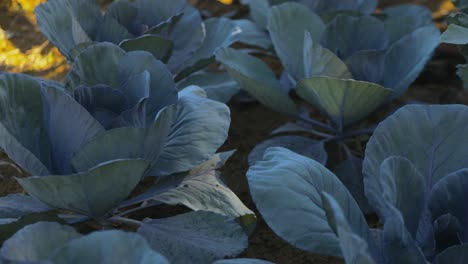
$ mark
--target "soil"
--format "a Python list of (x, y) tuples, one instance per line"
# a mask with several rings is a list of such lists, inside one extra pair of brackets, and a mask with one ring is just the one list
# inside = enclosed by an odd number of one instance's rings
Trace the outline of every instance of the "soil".
[[(266, 139), (272, 130), (292, 119), (269, 110), (257, 103), (242, 103), (233, 101), (229, 103), (232, 120), (228, 139), (225, 144), (221, 147), (221, 151), (236, 149), (237, 151), (230, 159), (222, 169), (222, 175), (228, 185), (241, 199), (248, 207), (256, 211), (258, 218), (257, 228), (251, 236), (249, 246), (240, 257), (258, 258), (267, 260), (277, 263), (306, 263), (327, 264), (344, 263), (342, 260), (318, 255), (305, 252), (293, 247), (273, 233), (256, 210), (248, 191), (248, 186), (245, 175), (248, 168), (247, 158), (249, 153), (255, 145)], [(415, 102), (444, 104), (451, 103), (468, 104), (468, 93), (463, 89), (460, 81), (455, 74), (455, 65), (464, 62), (454, 46), (441, 45), (437, 50), (433, 58), (419, 78), (411, 87), (405, 96), (374, 114), (370, 119), (377, 120), (388, 112), (406, 103)], [(45, 39), (30, 22), (19, 14), (6, 13), (0, 9), (0, 25), (3, 29), (16, 32), (13, 42), (22, 50), (26, 50), (34, 44), (40, 43)], [(12, 177), (25, 175), (18, 172), (18, 168), (11, 164), (6, 155), (1, 155), (0, 160), (0, 178), (1, 182), (0, 191), (1, 196), (22, 191)], [(198, 0), (197, 5), (215, 15), (237, 11), (237, 6), (225, 6), (208, 1)], [(337, 161), (335, 157), (340, 155), (332, 154), (329, 166), (333, 166)], [(433, 7), (437, 5), (436, 1), (420, 0), (429, 4)], [(171, 212), (179, 212), (184, 209), (177, 208), (167, 210)], [(375, 217), (370, 216), (370, 222), (376, 222)], [(41, 77), (43, 73), (31, 73)], [(279, 64), (269, 61), (270, 66)], [(62, 76), (54, 76), (59, 80), (64, 77)], [(280, 68), (275, 68), (275, 72), (280, 72)], [(15, 19), (13, 24), (11, 19)]]

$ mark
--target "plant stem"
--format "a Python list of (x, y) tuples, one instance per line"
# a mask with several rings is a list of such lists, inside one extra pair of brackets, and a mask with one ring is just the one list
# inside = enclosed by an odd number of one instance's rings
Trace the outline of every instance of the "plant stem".
[(137, 211), (151, 207), (160, 205), (163, 203), (154, 201), (146, 200), (147, 201), (143, 201), (143, 202), (140, 206), (124, 211), (121, 212), (116, 215), (120, 216), (127, 215), (136, 211)]
[(297, 115), (293, 116), (301, 120), (302, 121), (318, 127), (328, 130), (332, 132), (337, 132), (337, 130), (331, 126), (313, 119), (299, 115)]
[(338, 141), (361, 135), (367, 134), (371, 134), (374, 132), (375, 128), (371, 128), (369, 129), (363, 129), (359, 130), (351, 131), (347, 133), (340, 134), (336, 136), (329, 138), (325, 139), (323, 143), (327, 143), (333, 141)]
[(344, 143), (341, 143), (341, 145), (344, 150), (347, 157), (348, 158), (352, 157), (353, 156), (351, 151), (349, 147)]
[(307, 131), (309, 133), (313, 135), (322, 137), (326, 139), (328, 139), (334, 137), (333, 135), (328, 134), (320, 132), (316, 130), (311, 129)]
[(127, 224), (141, 226), (143, 222), (135, 220), (127, 218), (126, 218), (119, 216), (114, 216), (108, 219), (108, 220), (115, 223), (125, 223)]

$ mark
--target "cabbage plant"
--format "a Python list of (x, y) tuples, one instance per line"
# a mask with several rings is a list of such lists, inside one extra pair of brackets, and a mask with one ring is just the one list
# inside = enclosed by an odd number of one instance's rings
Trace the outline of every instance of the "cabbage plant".
[(112, 1), (103, 16), (100, 8), (95, 0), (50, 0), (37, 7), (35, 11), (40, 29), (43, 33), (69, 60), (73, 60), (76, 55), (93, 42), (111, 42), (128, 51), (143, 50), (152, 53), (156, 58), (166, 62), (172, 73), (177, 75), (176, 79), (180, 80), (210, 64), (214, 60), (213, 53), (218, 47), (225, 47), (242, 40), (248, 41), (252, 34), (256, 35), (257, 30), (255, 25), (246, 21), (239, 23), (226, 18), (211, 18), (203, 21), (200, 12), (184, 0), (167, 1), (163, 0), (139, 0), (135, 1), (125, 0)]
[(240, 0), (241, 4), (249, 6), (249, 18), (262, 28), (266, 29), (268, 24), (268, 17), (273, 6), (288, 2), (296, 2), (304, 5), (314, 12), (324, 16), (331, 15), (342, 12), (355, 13), (370, 14), (374, 12), (377, 6), (378, 2), (377, 0), (350, 0), (346, 1), (334, 0)]
[(458, 10), (463, 11), (461, 12), (466, 12), (466, 11), (468, 8), (468, 2), (465, 0), (452, 0), (453, 4), (454, 3)]
[[(450, 14), (447, 20), (448, 20), (449, 25), (448, 27), (441, 37), (441, 42), (446, 43), (459, 45), (459, 48), (466, 61), (468, 58), (468, 51), (467, 47), (468, 43), (468, 15), (467, 11), (468, 3), (465, 1), (454, 1), (458, 8), (460, 12), (454, 14)], [(468, 64), (461, 64), (457, 66), (457, 74), (464, 84), (464, 88), (467, 89), (468, 87)]]
[[(40, 222), (25, 227), (5, 242), (0, 250), (0, 257), (3, 262), (12, 263), (52, 263), (56, 264), (61, 263), (132, 263), (138, 264), (155, 263), (169, 263), (167, 259), (152, 249), (144, 238), (136, 234), (113, 230), (95, 232), (88, 235), (83, 235), (77, 232), (74, 228), (56, 223), (52, 222)], [(86, 251), (86, 255), (81, 253)]]
[(291, 244), (305, 251), (344, 258), (347, 263), (437, 263), (466, 263), (468, 248), (466, 233), (468, 223), (465, 204), (468, 181), (468, 142), (466, 138), (468, 131), (468, 107), (463, 105), (408, 105), (400, 109), (379, 124), (367, 145), (363, 166), (363, 170), (366, 196), (381, 221), (383, 228), (370, 228), (355, 199), (335, 174), (316, 161), (281, 147), (269, 148), (262, 159), (248, 170), (247, 175), (251, 193), (257, 208), (273, 231)]
[[(165, 65), (151, 54), (144, 51), (127, 52), (112, 43), (100, 43), (86, 48), (75, 59), (66, 80), (65, 85), (20, 74), (3, 73), (0, 77), (1, 100), (0, 129), (0, 146), (12, 160), (32, 176), (16, 180), (30, 195), (15, 194), (0, 198), (0, 230), (10, 233), (27, 223), (48, 220), (73, 223), (91, 219), (108, 229), (115, 223), (134, 224), (149, 243), (172, 262), (185, 263), (191, 258), (205, 262), (240, 253), (247, 246), (247, 237), (241, 226), (233, 220), (240, 217), (248, 229), (255, 220), (255, 216), (222, 181), (217, 171), (234, 152), (215, 153), (226, 139), (230, 121), (229, 109), (226, 105), (206, 98), (206, 92), (194, 85), (177, 93), (172, 75)], [(133, 212), (160, 204), (183, 205), (195, 211), (168, 219), (146, 219), (142, 221), (125, 217)], [(154, 177), (154, 183), (138, 195), (127, 198), (144, 177)], [(205, 238), (209, 233), (214, 243), (210, 244), (197, 243), (197, 239)], [(178, 228), (181, 235), (173, 237)], [(197, 248), (188, 245), (199, 244)]]
[[(283, 66), (284, 70), (279, 80), (271, 69), (259, 59), (234, 49), (224, 48), (216, 52), (217, 59), (239, 84), (241, 89), (245, 90), (270, 109), (290, 115), (298, 121), (292, 123), (288, 123), (271, 132), (274, 137), (259, 144), (250, 155), (249, 161), (251, 165), (260, 158), (267, 147), (282, 146), (318, 160), (323, 164), (328, 160), (324, 145), (331, 142), (338, 142), (346, 154), (348, 160), (356, 160), (354, 167), (360, 166), (359, 161), (343, 142), (348, 139), (372, 133), (373, 129), (372, 125), (358, 125), (360, 121), (379, 108), (405, 93), (411, 83), (416, 79), (439, 42), (439, 31), (432, 23), (430, 11), (422, 7), (407, 5), (385, 9), (379, 18), (366, 14), (355, 14), (339, 13), (331, 20), (325, 21), (306, 6), (298, 3), (289, 2), (271, 7), (267, 27), (277, 55)], [(313, 119), (311, 115), (311, 108), (318, 109), (326, 118), (326, 123)], [(307, 134), (320, 140), (311, 139)]]
[[(79, 264), (96, 263), (108, 264), (115, 263), (149, 264), (184, 263), (176, 261), (169, 262), (169, 260), (158, 252), (150, 247), (149, 243), (140, 235), (133, 233), (114, 230), (99, 231), (84, 235), (80, 234), (72, 227), (50, 222), (41, 222), (25, 227), (5, 242), (0, 250), (0, 256), (4, 262), (11, 263), (52, 263), (56, 264), (67, 263), (75, 263)], [(253, 259), (228, 259), (213, 262), (202, 260), (196, 263), (230, 264), (271, 264), (271, 262)], [(209, 222), (210, 215), (205, 213), (205, 216)], [(190, 260), (196, 261), (200, 259), (194, 258)]]

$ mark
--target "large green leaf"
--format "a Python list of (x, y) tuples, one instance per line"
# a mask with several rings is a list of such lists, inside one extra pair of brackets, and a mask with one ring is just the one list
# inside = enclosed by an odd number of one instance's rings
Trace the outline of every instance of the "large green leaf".
[(166, 63), (171, 56), (173, 48), (173, 43), (170, 41), (160, 37), (152, 35), (144, 35), (134, 39), (126, 40), (122, 41), (119, 46), (128, 52), (129, 51), (134, 51), (141, 50), (149, 52), (157, 59), (162, 61)]
[(325, 192), (322, 192), (321, 197), (322, 201), (322, 205), (325, 210), (330, 225), (338, 237), (341, 250), (346, 263), (376, 264), (369, 251), (367, 242), (359, 236), (354, 234), (346, 217), (338, 202), (333, 197), (333, 196)]
[(0, 251), (0, 257), (13, 261), (33, 263), (37, 261), (44, 261), (50, 259), (58, 248), (60, 248), (72, 240), (82, 236), (71, 227), (52, 222), (38, 222), (38, 223), (26, 226), (6, 241), (4, 243)]
[(75, 171), (83, 171), (88, 170), (104, 162), (119, 159), (144, 159), (154, 164), (157, 160), (163, 149), (175, 119), (177, 107), (174, 105), (166, 108), (161, 111), (154, 122), (148, 127), (125, 127), (113, 129), (105, 132), (99, 135), (80, 148), (73, 157), (72, 161), (72, 165)]
[(219, 102), (226, 103), (236, 94), (240, 91), (237, 82), (226, 72), (221, 73), (203, 72), (193, 74), (177, 84), (178, 89), (181, 90), (191, 85), (199, 86), (201, 88), (206, 92), (208, 98)]
[(56, 252), (51, 259), (55, 264), (67, 264), (71, 263), (82, 264), (96, 263), (105, 264), (125, 263), (140, 264), (167, 264), (169, 263), (165, 257), (158, 253), (152, 250), (147, 241), (142, 237), (134, 233), (129, 233), (116, 230), (95, 232), (91, 234), (71, 241)]
[(101, 43), (89, 47), (77, 56), (67, 77), (67, 88), (73, 91), (80, 85), (88, 86), (101, 85), (106, 85), (112, 88), (121, 90), (125, 94), (130, 105), (126, 108), (132, 107), (145, 97), (148, 97), (147, 107), (146, 111), (152, 120), (158, 111), (167, 106), (176, 103), (177, 99), (177, 93), (172, 75), (164, 64), (156, 59), (151, 53), (144, 51), (135, 51), (127, 52), (115, 45), (108, 43)]
[(330, 225), (324, 206), (323, 208), (322, 192), (328, 192), (342, 209), (353, 233), (368, 243), (370, 252), (374, 254), (377, 250), (375, 246), (365, 219), (357, 204), (346, 188), (335, 175), (318, 162), (305, 157), (283, 148), (271, 148), (266, 151), (263, 159), (250, 168), (247, 174), (251, 194), (258, 209), (267, 223), (273, 230), (277, 234), (293, 245), (307, 251), (316, 253), (341, 257), (340, 242), (335, 232)]
[(468, 167), (450, 174), (441, 179), (437, 184), (435, 184), (431, 192), (429, 206), (434, 220), (444, 215), (449, 214), (456, 217), (463, 230), (458, 235), (458, 239), (465, 244), (468, 240), (467, 232), (468, 228), (468, 210), (465, 205), (465, 201), (467, 200), (468, 196), (466, 191), (468, 187)]
[(363, 50), (355, 53), (346, 59), (346, 64), (352, 74), (354, 80), (358, 80), (365, 81), (373, 83), (380, 83), (382, 80), (384, 72), (384, 63), (386, 52), (386, 50)]
[(115, 119), (124, 111), (128, 108), (128, 100), (123, 92), (105, 85), (96, 85), (91, 87), (85, 86), (80, 86), (74, 90), (73, 95), (74, 99), (82, 106), (105, 128), (111, 127)]
[(296, 90), (299, 96), (322, 110), (341, 128), (365, 117), (377, 108), (384, 102), (391, 91), (379, 85), (371, 83), (359, 81), (338, 79), (325, 77), (315, 77), (306, 79), (298, 83)]
[(57, 174), (65, 174), (72, 173), (71, 160), (73, 155), (87, 142), (104, 131), (104, 129), (98, 121), (91, 116), (92, 115), (70, 96), (63, 91), (57, 89), (52, 87), (42, 87), (42, 98), (44, 106), (44, 124), (51, 143), (52, 173)]
[[(149, 95), (147, 105), (147, 112), (153, 119), (158, 111), (169, 105), (177, 103), (177, 92), (172, 75), (164, 63), (155, 59), (150, 53), (143, 51), (133, 51), (126, 54), (119, 59), (119, 63), (118, 70), (120, 83), (129, 83), (133, 76), (140, 74), (146, 71), (149, 73)], [(122, 85), (121, 88), (127, 93), (129, 97), (139, 98), (137, 101), (141, 100), (141, 95), (132, 95), (132, 91), (134, 93), (139, 90), (137, 86), (128, 86)]]
[(170, 38), (170, 37), (175, 26), (176, 26), (183, 16), (183, 13), (179, 12), (173, 15), (165, 20), (151, 27), (147, 26), (150, 28), (144, 32), (145, 27), (146, 29), (145, 24), (141, 25), (142, 30), (145, 34), (152, 35), (156, 35), (166, 39)]
[(17, 178), (17, 180), (26, 191), (52, 208), (65, 209), (96, 218), (101, 217), (108, 212), (126, 198), (138, 183), (141, 179), (144, 172), (148, 166), (148, 162), (143, 160), (116, 160), (101, 164), (87, 171), (71, 175), (57, 175), (37, 177)]
[(104, 16), (102, 21), (97, 32), (96, 38), (96, 42), (107, 42), (112, 43), (117, 45), (122, 41), (126, 39), (134, 38), (134, 35), (129, 32), (126, 28), (113, 18), (109, 16)]
[[(147, 98), (143, 98), (135, 105), (131, 108), (124, 111), (115, 119), (113, 121), (111, 128), (132, 127), (143, 128), (148, 127), (150, 123), (152, 123), (155, 118), (149, 117), (148, 119), (147, 112), (147, 104), (148, 100)], [(159, 113), (165, 110), (163, 109), (157, 113)]]
[(299, 77), (304, 75), (302, 67), (303, 63), (304, 37), (304, 32), (309, 32), (313, 41), (315, 42), (319, 42), (325, 27), (323, 22), (318, 15), (315, 14), (303, 5), (291, 2), (272, 7), (268, 22), (268, 29), (275, 49), (278, 56), (281, 60), (287, 72), (297, 79)]
[(223, 258), (227, 256), (234, 256), (241, 253), (247, 246), (248, 243), (246, 235), (239, 224), (232, 218), (209, 212), (197, 211), (166, 218), (158, 219), (146, 219), (137, 232), (147, 239), (153, 248), (168, 258), (170, 262), (175, 264), (182, 263), (209, 263), (215, 260)]
[(416, 242), (412, 235), (407, 230), (403, 217), (396, 208), (389, 204), (386, 208), (389, 210), (388, 214), (392, 216), (386, 219), (381, 239), (382, 253), (387, 263), (397, 263), (420, 264), (427, 264), (427, 261), (422, 251), (422, 248)]
[(105, 14), (105, 18), (109, 17), (115, 20), (124, 27), (126, 27), (132, 24), (135, 20), (138, 13), (138, 8), (134, 5), (133, 5), (131, 1), (113, 1), (108, 7)]
[(260, 60), (254, 57), (237, 50), (226, 48), (217, 50), (216, 57), (224, 66), (233, 79), (239, 83), (241, 89), (246, 90), (264, 105), (273, 110), (286, 113), (296, 113), (296, 107), (294, 102), (285, 90), (281, 89), (280, 84), (273, 72), (269, 69), (267, 65)]
[[(137, 1), (113, 1), (109, 7), (105, 17), (114, 20), (123, 28), (135, 36), (148, 35), (155, 35), (173, 42), (173, 51), (168, 64), (173, 72), (199, 48), (205, 36), (202, 20), (200, 12), (186, 1), (184, 0), (167, 1), (163, 0), (139, 0)], [(119, 42), (124, 39), (121, 38)]]
[(242, 202), (223, 182), (218, 171), (227, 160), (233, 153), (233, 151), (216, 154), (208, 161), (192, 169), (176, 187), (162, 193), (155, 195), (151, 199), (160, 202), (173, 205), (182, 204), (195, 211), (201, 210), (208, 211), (232, 217), (239, 217), (245, 215), (255, 215), (252, 211), (245, 206)]
[[(437, 182), (450, 173), (466, 167), (468, 157), (465, 136), (468, 129), (466, 122), (468, 115), (468, 107), (459, 105), (409, 105), (400, 109), (391, 116), (379, 124), (367, 145), (363, 169), (366, 181), (379, 185), (386, 181), (380, 172), (382, 164), (387, 158), (394, 156), (400, 156), (410, 161), (415, 169), (401, 167), (402, 171), (394, 170), (399, 175), (405, 171), (415, 177), (415, 170), (421, 174), (425, 189), (407, 190), (405, 192), (423, 193), (424, 208), (420, 215), (417, 232), (413, 229), (418, 219), (415, 220), (421, 199), (413, 197), (409, 199), (417, 204), (410, 205), (403, 201), (397, 203), (404, 206), (398, 209), (406, 208), (405, 223), (411, 234), (416, 234), (416, 239), (426, 255), (430, 255), (434, 250), (433, 221), (427, 208), (428, 197), (430, 190)], [(401, 181), (403, 188), (409, 184)], [(415, 182), (414, 185), (422, 185)], [(377, 188), (375, 192), (381, 192)], [(409, 215), (412, 219), (408, 220)]]
[(384, 70), (383, 81), (380, 83), (385, 87), (391, 88), (395, 91), (390, 96), (390, 100), (398, 97), (405, 93), (409, 86), (418, 76), (431, 57), (434, 50), (439, 44), (439, 39), (440, 33), (437, 27), (431, 25), (429, 26), (422, 27), (405, 36), (396, 42), (388, 49), (384, 62)]
[(374, 133), (367, 144), (363, 170), (365, 177), (374, 177), (379, 182), (381, 165), (389, 156), (400, 156), (408, 159), (423, 176), (428, 190), (441, 179), (451, 173), (466, 167), (468, 163), (468, 142), (466, 138), (468, 131), (468, 106), (460, 105), (408, 105), (401, 108), (392, 115), (379, 124)]
[(360, 16), (338, 15), (332, 22), (328, 24), (323, 39), (324, 46), (330, 50), (340, 58), (345, 59), (352, 55), (356, 52), (364, 50), (382, 50), (388, 47), (388, 38), (385, 33), (384, 24), (378, 19), (372, 16)]
[(9, 218), (18, 218), (25, 215), (32, 213), (36, 213), (49, 211), (51, 209), (41, 202), (34, 198), (34, 197), (22, 194), (10, 194), (0, 198), (0, 219)]
[(270, 6), (268, 0), (240, 0), (240, 2), (244, 5), (248, 5), (250, 13), (249, 14), (250, 18), (259, 26), (264, 29), (268, 28), (267, 27), (269, 14), (270, 10)]
[(66, 78), (66, 88), (72, 91), (81, 85), (91, 86), (101, 84), (109, 85), (113, 88), (118, 88), (120, 85), (120, 81), (118, 67), (120, 58), (125, 55), (125, 51), (117, 46), (109, 43), (98, 43), (87, 48), (76, 57)]
[(207, 32), (200, 13), (198, 9), (197, 9), (185, 0), (168, 1), (164, 0), (142, 0), (144, 1), (139, 1), (140, 9), (144, 9), (148, 19), (153, 20), (156, 13), (161, 13), (160, 18), (167, 18), (176, 14), (174, 13), (183, 13), (181, 19), (175, 24), (169, 39), (174, 43), (174, 47), (172, 55), (168, 63), (168, 67), (175, 73), (182, 63), (192, 56), (194, 52), (200, 48), (206, 36)]
[(323, 76), (346, 79), (351, 79), (352, 77), (345, 63), (338, 58), (334, 53), (329, 50), (322, 47), (318, 42), (314, 42), (309, 32), (306, 32), (304, 38), (303, 62), (304, 66), (304, 76), (296, 76), (296, 80), (300, 80), (304, 78), (316, 77)]
[(68, 58), (72, 60), (71, 53), (73, 48), (84, 41), (91, 40), (95, 38), (100, 23), (102, 18), (101, 11), (96, 1), (92, 0), (58, 0), (54, 1), (48, 1), (38, 6), (35, 11), (39, 27), (44, 35)]
[(241, 28), (232, 20), (225, 18), (210, 18), (204, 22), (205, 25), (206, 35), (200, 48), (183, 64), (182, 73), (178, 75), (176, 79), (181, 79), (188, 76), (192, 73), (201, 69), (207, 66), (214, 61), (214, 54), (216, 50), (222, 47), (228, 47), (232, 44), (240, 39), (243, 32)]
[(65, 221), (58, 216), (57, 216), (56, 212), (52, 211), (45, 212), (29, 213), (17, 218), (10, 218), (0, 219), (0, 241), (5, 241), (11, 237), (17, 232), (26, 226), (39, 222), (47, 221), (48, 222), (54, 222), (58, 223), (65, 224)]
[(0, 75), (0, 146), (6, 154), (23, 169), (30, 173), (38, 175), (45, 175), (49, 173), (51, 166), (51, 145), (44, 125), (43, 114), (43, 104), (41, 99), (41, 91), (40, 84), (33, 78), (29, 76), (21, 74), (11, 74), (5, 73)]
[(165, 175), (169, 175), (174, 173), (187, 171), (211, 158), (225, 141), (227, 137), (230, 123), (230, 113), (229, 109), (226, 105), (206, 98), (205, 92), (200, 88), (193, 86), (179, 92), (179, 101), (177, 105), (177, 112), (176, 117), (164, 146), (161, 154), (156, 162), (152, 164), (149, 174), (154, 176)]
[(442, 35), (440, 40), (444, 43), (448, 43), (452, 44), (463, 45), (468, 44), (468, 28), (454, 24), (450, 24), (446, 30)]
[(388, 33), (390, 43), (394, 43), (407, 34), (408, 34), (419, 28), (433, 24), (431, 10), (423, 6), (417, 5), (408, 4), (404, 4), (400, 5), (392, 6), (388, 7), (383, 10), (384, 20), (385, 29)]
[(269, 49), (272, 45), (270, 37), (268, 33), (263, 28), (249, 20), (245, 19), (236, 19), (234, 21), (239, 28), (243, 31), (239, 36), (239, 42), (250, 45), (259, 47), (265, 49)]
[(379, 214), (381, 220), (384, 222), (389, 218), (393, 217), (393, 211), (387, 207), (390, 206), (397, 208), (402, 216), (405, 225), (411, 235), (415, 237), (423, 213), (426, 207), (426, 183), (422, 175), (413, 165), (408, 159), (398, 156), (391, 156), (383, 161), (380, 167), (380, 173), (378, 178), (366, 176), (364, 180), (366, 195), (375, 211)]
[(466, 12), (467, 8), (468, 8), (468, 4), (467, 0), (454, 0), (453, 2), (457, 7), (460, 10), (464, 12)]

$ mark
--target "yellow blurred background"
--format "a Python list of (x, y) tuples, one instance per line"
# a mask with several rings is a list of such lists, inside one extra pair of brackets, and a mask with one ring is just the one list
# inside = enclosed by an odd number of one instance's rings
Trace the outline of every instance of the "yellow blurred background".
[[(30, 42), (41, 42), (31, 46), (26, 43), (21, 43), (20, 39), (22, 34), (33, 34), (38, 31), (34, 14), (34, 9), (37, 5), (47, 0), (11, 0), (7, 5), (3, 6), (0, 12), (0, 67), (2, 71), (17, 72), (44, 72), (43, 77), (54, 76), (62, 72), (66, 71), (66, 64), (59, 51), (55, 48), (51, 47), (45, 39), (33, 41)], [(17, 41), (13, 41), (16, 37)]]
[[(47, 0), (0, 0), (6, 4), (0, 4), (0, 71), (19, 72), (24, 72), (47, 78), (62, 78), (67, 69), (67, 65), (64, 59), (56, 48), (51, 45), (40, 33), (36, 25), (34, 13), (34, 9), (37, 5)], [(440, 17), (451, 11), (455, 9), (450, 0), (444, 0), (434, 10), (434, 17)], [(217, 0), (224, 4), (232, 4), (233, 0)]]

